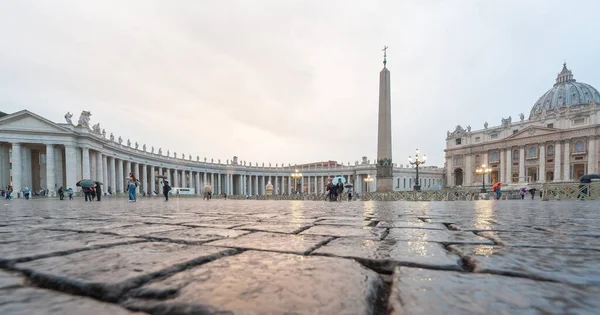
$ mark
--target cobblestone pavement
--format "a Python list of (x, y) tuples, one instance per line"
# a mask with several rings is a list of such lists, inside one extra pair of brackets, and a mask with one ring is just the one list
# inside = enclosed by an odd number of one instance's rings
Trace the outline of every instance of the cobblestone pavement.
[(0, 314), (341, 314), (599, 314), (600, 303), (600, 202), (557, 201), (387, 202), (239, 201), (182, 199), (164, 203), (159, 199), (143, 199), (131, 204), (122, 199), (106, 198), (101, 202), (42, 200), (0, 201)]

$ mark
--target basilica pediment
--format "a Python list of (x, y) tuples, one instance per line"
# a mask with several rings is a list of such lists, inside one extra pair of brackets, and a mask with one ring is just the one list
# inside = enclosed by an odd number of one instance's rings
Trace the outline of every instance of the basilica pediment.
[(540, 136), (553, 134), (559, 132), (560, 130), (554, 128), (550, 128), (537, 126), (531, 126), (521, 130), (515, 134), (511, 135), (503, 140), (509, 140), (526, 139), (535, 136)]
[(59, 125), (53, 122), (26, 110), (24, 110), (19, 112), (5, 116), (0, 119), (0, 130), (6, 132), (14, 131), (15, 132), (28, 132), (37, 133), (37, 132), (61, 134), (73, 134), (74, 132), (68, 128)]

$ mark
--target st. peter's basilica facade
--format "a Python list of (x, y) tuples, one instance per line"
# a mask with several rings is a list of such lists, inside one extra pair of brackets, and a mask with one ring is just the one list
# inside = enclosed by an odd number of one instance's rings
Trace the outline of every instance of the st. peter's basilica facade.
[(476, 174), (476, 169), (484, 165), (492, 170), (486, 179), (486, 184), (501, 182), (507, 185), (516, 187), (524, 185), (577, 180), (581, 175), (598, 173), (600, 149), (600, 93), (593, 87), (585, 83), (577, 82), (565, 63), (552, 88), (542, 95), (534, 105), (527, 120), (524, 114), (520, 114), (519, 119), (503, 118), (499, 126), (490, 126), (485, 122), (482, 130), (471, 130), (470, 125), (465, 128), (457, 125), (453, 132), (448, 131), (446, 141), (445, 157), (446, 180), (448, 186), (482, 186), (482, 175)]

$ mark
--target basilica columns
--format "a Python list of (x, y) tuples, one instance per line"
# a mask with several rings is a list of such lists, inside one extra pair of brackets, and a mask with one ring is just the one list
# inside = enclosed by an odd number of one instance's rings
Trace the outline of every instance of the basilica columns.
[(54, 144), (47, 144), (46, 147), (46, 187), (48, 190), (48, 196), (56, 196), (56, 184), (55, 167)]
[(588, 148), (587, 152), (588, 160), (587, 174), (596, 174), (598, 170), (596, 170), (598, 162), (597, 161), (598, 157), (597, 155), (596, 140), (597, 136), (591, 136), (588, 141)]
[[(96, 176), (95, 180), (98, 181), (103, 181), (103, 160), (102, 155), (98, 150), (96, 153)], [(104, 184), (106, 184), (105, 181)]]
[(562, 158), (561, 153), (561, 141), (556, 141), (554, 147), (554, 181), (560, 181), (562, 177), (561, 170), (561, 162)]
[(65, 145), (65, 159), (66, 183), (67, 189), (70, 188), (74, 190), (76, 189), (76, 185), (78, 178), (77, 173), (77, 150), (74, 146), (70, 145)]
[(545, 148), (545, 144), (541, 143), (538, 147), (539, 156), (538, 181), (544, 183), (546, 180), (546, 165)]
[(118, 192), (116, 185), (117, 172), (116, 167), (115, 158), (110, 156), (109, 160), (110, 166), (109, 174), (110, 174), (109, 178), (110, 182), (111, 193), (115, 194), (116, 193)]
[(523, 146), (522, 145), (519, 149), (519, 183), (525, 183), (529, 181), (527, 179), (526, 181), (525, 164), (525, 147)]
[(565, 141), (564, 146), (564, 151), (563, 172), (563, 181), (567, 181), (571, 180), (571, 176), (570, 153), (570, 143), (569, 141)]

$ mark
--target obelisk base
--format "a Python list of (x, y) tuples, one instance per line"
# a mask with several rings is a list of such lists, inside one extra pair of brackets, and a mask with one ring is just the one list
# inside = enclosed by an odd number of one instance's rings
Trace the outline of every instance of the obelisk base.
[(377, 169), (376, 192), (384, 192), (393, 191), (393, 166), (388, 165), (384, 166), (382, 165), (377, 165)]

